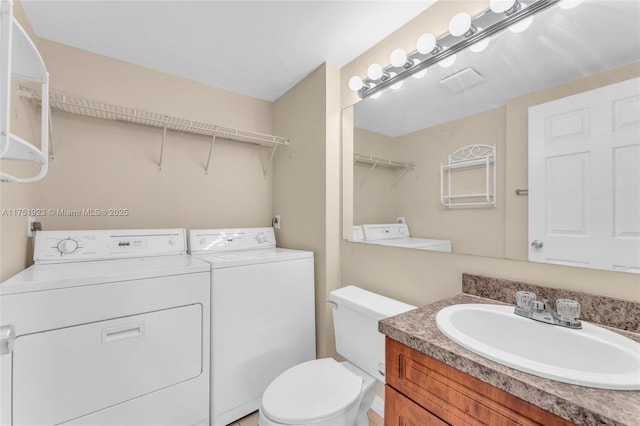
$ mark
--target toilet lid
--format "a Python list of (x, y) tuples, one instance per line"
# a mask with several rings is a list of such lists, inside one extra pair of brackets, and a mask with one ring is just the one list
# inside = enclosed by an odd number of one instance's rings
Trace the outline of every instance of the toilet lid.
[(329, 418), (345, 410), (358, 401), (362, 387), (362, 378), (353, 373), (330, 357), (306, 362), (293, 367), (279, 375), (267, 388), (262, 399), (262, 409), (265, 415), (275, 421), (284, 424), (300, 424), (311, 423), (318, 419)]

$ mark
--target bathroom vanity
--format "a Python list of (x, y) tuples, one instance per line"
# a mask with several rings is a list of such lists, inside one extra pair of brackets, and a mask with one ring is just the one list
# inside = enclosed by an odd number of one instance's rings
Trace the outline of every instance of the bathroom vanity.
[[(460, 346), (440, 332), (436, 324), (436, 314), (444, 307), (459, 304), (501, 304), (500, 296), (490, 299), (471, 294), (461, 294), (382, 321), (378, 328), (386, 337), (385, 425), (474, 425), (478, 424), (499, 425), (616, 425), (637, 426), (640, 418), (640, 391), (623, 391), (599, 389), (564, 383), (516, 370), (478, 355)], [(611, 329), (639, 342), (640, 336), (635, 328), (631, 328), (634, 332)], [(625, 305), (627, 318), (634, 317), (639, 304), (632, 302), (632, 311)], [(464, 276), (469, 281), (479, 277)], [(504, 293), (504, 282), (499, 287)], [(463, 283), (463, 292), (468, 290)], [(585, 315), (594, 315), (586, 311)]]
[(492, 425), (525, 425), (568, 426), (572, 423), (450, 366), (388, 337), (386, 343), (386, 357), (385, 424), (389, 426), (417, 424), (450, 425), (472, 425), (477, 423)]

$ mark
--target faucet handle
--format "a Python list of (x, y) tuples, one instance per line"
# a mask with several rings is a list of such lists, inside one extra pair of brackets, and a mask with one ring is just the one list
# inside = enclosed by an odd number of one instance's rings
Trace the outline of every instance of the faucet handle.
[(516, 299), (517, 305), (521, 308), (529, 310), (532, 304), (536, 299), (536, 294), (532, 292), (524, 291), (516, 291)]
[(579, 317), (580, 315), (581, 306), (579, 302), (569, 299), (557, 299), (556, 302), (556, 310), (559, 315), (564, 319), (572, 321)]

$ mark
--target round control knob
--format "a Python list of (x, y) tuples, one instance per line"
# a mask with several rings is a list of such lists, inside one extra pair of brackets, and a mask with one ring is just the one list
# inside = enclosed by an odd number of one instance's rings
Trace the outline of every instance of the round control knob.
[(265, 237), (264, 233), (260, 233), (256, 235), (255, 238), (259, 244), (265, 243), (267, 240), (266, 235)]
[(70, 238), (62, 240), (57, 243), (57, 248), (61, 254), (70, 254), (76, 251), (78, 247), (78, 243), (77, 241)]

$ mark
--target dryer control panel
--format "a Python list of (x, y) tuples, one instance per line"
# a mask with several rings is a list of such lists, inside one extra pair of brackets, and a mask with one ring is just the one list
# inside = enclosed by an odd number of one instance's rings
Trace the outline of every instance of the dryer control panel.
[(189, 230), (189, 252), (193, 254), (197, 254), (259, 249), (276, 247), (276, 243), (275, 234), (273, 228), (267, 227), (261, 227), (257, 228), (235, 228), (223, 229)]
[(391, 224), (368, 224), (362, 225), (366, 241), (382, 240), (400, 238), (409, 238), (410, 236), (408, 225), (405, 223), (399, 224), (393, 223)]
[(35, 263), (51, 263), (141, 257), (182, 254), (186, 254), (186, 230), (180, 229), (131, 230), (41, 231), (36, 233), (35, 238), (34, 259)]

